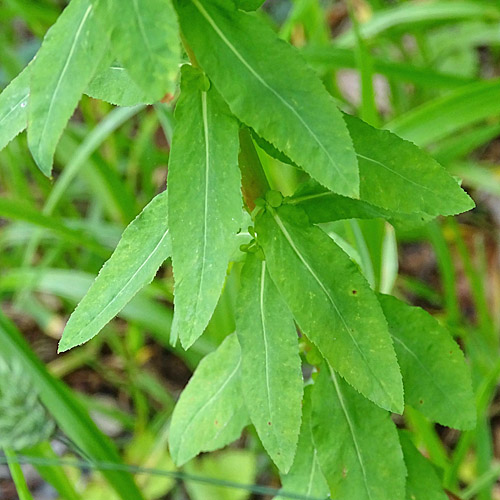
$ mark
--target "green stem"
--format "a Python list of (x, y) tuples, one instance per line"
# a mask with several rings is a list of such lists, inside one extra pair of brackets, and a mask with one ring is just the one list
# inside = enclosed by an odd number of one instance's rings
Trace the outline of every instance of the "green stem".
[(188, 43), (183, 34), (181, 32), (180, 36), (183, 47), (193, 67), (199, 68), (200, 67), (198, 63), (197, 59), (191, 47)]
[(246, 204), (251, 211), (255, 208), (255, 199), (263, 197), (270, 188), (268, 181), (256, 150), (251, 136), (249, 130), (245, 128), (240, 128), (240, 145), (239, 164), (242, 176), (242, 190), (244, 199)]
[(362, 36), (355, 10), (352, 4), (352, 0), (347, 1), (348, 12), (353, 25), (353, 30), (356, 40), (355, 57), (360, 76), (361, 96), (361, 108), (360, 113), (363, 120), (372, 125), (377, 127), (379, 123), (379, 118), (376, 105), (375, 94), (373, 83), (373, 64), (371, 55)]
[(497, 481), (500, 476), (500, 464), (494, 463), (490, 469), (480, 477), (466, 489), (463, 491), (462, 496), (463, 500), (468, 500), (472, 498), (484, 489), (490, 487), (491, 482)]
[(20, 500), (34, 500), (29, 490), (27, 485), (20, 465), (16, 459), (16, 453), (10, 448), (5, 448), (4, 452), (8, 462), (9, 469), (17, 491)]

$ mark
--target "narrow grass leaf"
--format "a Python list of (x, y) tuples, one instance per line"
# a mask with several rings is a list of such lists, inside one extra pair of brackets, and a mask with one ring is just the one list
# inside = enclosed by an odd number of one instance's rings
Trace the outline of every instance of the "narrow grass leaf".
[(406, 484), (406, 500), (449, 500), (444, 491), (439, 478), (432, 464), (420, 453), (411, 440), (410, 434), (406, 431), (399, 431), (399, 436), (401, 445), (408, 474)]
[[(365, 23), (360, 27), (361, 36), (366, 39), (373, 38), (389, 30), (399, 29), (406, 30), (431, 24), (432, 26), (440, 22), (456, 22), (462, 20), (481, 19), (500, 20), (500, 11), (496, 5), (481, 2), (462, 0), (454, 0), (453, 3), (445, 1), (439, 1), (419, 3), (405, 3), (378, 11)], [(355, 44), (355, 34), (350, 31), (338, 40), (339, 45), (351, 46)]]
[(85, 93), (91, 97), (105, 101), (118, 106), (133, 106), (139, 104), (151, 104), (155, 101), (147, 95), (135, 82), (130, 76), (128, 70), (116, 63), (102, 69), (96, 73), (86, 88)]
[(132, 298), (139, 290), (152, 281), (159, 267), (170, 255), (170, 240), (167, 225), (167, 195), (165, 191), (154, 198), (131, 224), (126, 228), (116, 249), (111, 257), (102, 268), (94, 283), (69, 319), (59, 345), (60, 353), (89, 340), (96, 335)]
[(46, 34), (41, 47), (31, 68), (30, 94), (28, 112), (28, 146), (40, 170), (47, 176), (51, 175), (55, 149), (62, 133), (89, 82), (93, 76), (106, 52), (107, 34), (102, 25), (95, 17), (94, 9), (88, 0), (73, 0)]
[(470, 429), (475, 426), (476, 414), (469, 371), (462, 352), (447, 330), (425, 311), (417, 307), (410, 306), (393, 297), (380, 294), (379, 299), (388, 323), (402, 372), (406, 403), (417, 409), (432, 420), (444, 425), (459, 429)]
[(402, 137), (422, 147), (429, 146), (454, 133), (489, 117), (496, 117), (500, 112), (500, 81), (498, 78), (473, 83), (467, 86), (463, 86), (435, 99), (425, 103), (399, 116), (387, 124), (387, 128)]
[(176, 0), (182, 29), (198, 60), (236, 116), (279, 149), (322, 184), (334, 191), (349, 196), (358, 197), (359, 183), (357, 164), (348, 133), (332, 98), (322, 85), (319, 79), (292, 47), (280, 40), (268, 25), (257, 17), (237, 10), (232, 3), (221, 0)]
[[(395, 80), (413, 83), (421, 87), (434, 89), (438, 88), (449, 89), (468, 84), (473, 83), (474, 79), (454, 74), (438, 71), (429, 67), (420, 67), (410, 63), (404, 63), (400, 61), (395, 62), (388, 59), (384, 59), (377, 57), (372, 57), (373, 70), (376, 72)], [(320, 46), (316, 44), (309, 44), (301, 48), (301, 54), (312, 66), (320, 68), (321, 70), (343, 68), (350, 68), (357, 69), (357, 64), (353, 50), (342, 48), (332, 44)]]
[(216, 306), (223, 286), (230, 257), (235, 245), (236, 234), (240, 227), (242, 205), (238, 164), (238, 124), (214, 88), (206, 90), (204, 77), (201, 72), (187, 65), (183, 67), (181, 96), (176, 109), (176, 123), (169, 162), (168, 182), (173, 261), (175, 284), (173, 342), (179, 337), (186, 350), (204, 331)]
[(285, 203), (298, 206), (306, 212), (311, 222), (315, 224), (354, 218), (361, 219), (375, 219), (379, 218), (389, 221), (395, 228), (403, 230), (418, 227), (432, 220), (432, 216), (422, 213), (414, 213), (410, 214), (387, 210), (362, 200), (357, 200), (339, 195), (328, 190), (314, 181), (310, 181), (302, 184), (292, 196), (286, 199)]
[[(304, 495), (304, 497), (325, 498), (329, 496), (329, 489), (320, 467), (316, 449), (314, 445), (311, 427), (311, 394), (312, 386), (305, 386), (303, 405), (302, 422), (298, 444), (293, 464), (289, 472), (285, 475), (281, 475), (282, 489), (285, 492), (291, 492)], [(285, 500), (286, 496), (282, 496), (278, 495), (275, 500)]]
[(29, 95), (29, 67), (27, 67), (0, 93), (0, 151), (13, 139), (26, 128), (27, 122), (28, 111), (27, 107)]
[(240, 374), (241, 368), (241, 357), (240, 348), (236, 335), (232, 334), (226, 338), (216, 351), (208, 355), (201, 361), (187, 386), (184, 390), (173, 412), (169, 439), (171, 456), (176, 464), (180, 466), (201, 452), (213, 451), (226, 445), (239, 437), (244, 426), (248, 425), (248, 416), (241, 390)]
[(391, 500), (404, 498), (406, 470), (396, 428), (388, 413), (372, 404), (342, 380), (327, 364), (323, 363), (312, 390), (312, 432), (319, 462), (323, 473), (329, 485), (332, 498), (355, 500)]
[(344, 115), (358, 157), (360, 176), (360, 199), (388, 210), (405, 213), (423, 212), (432, 216), (441, 215), (454, 215), (471, 209), (475, 206), (472, 200), (452, 177), (434, 159), (414, 145), (385, 130), (379, 130), (350, 115)]
[(91, 250), (100, 256), (105, 258), (109, 256), (109, 251), (86, 232), (71, 228), (67, 224), (55, 217), (50, 217), (42, 214), (37, 210), (29, 206), (26, 202), (4, 198), (0, 198), (0, 216), (8, 219), (19, 220), (51, 232), (74, 245), (80, 245)]
[(403, 392), (401, 376), (385, 319), (374, 293), (354, 263), (322, 230), (310, 224), (305, 213), (297, 207), (283, 205), (276, 210), (269, 208), (256, 221), (257, 240), (263, 247), (271, 277), (286, 301), (301, 329), (319, 349), (323, 355), (340, 374), (361, 393), (385, 409), (401, 412), (403, 407)]
[[(96, 461), (111, 462), (117, 464), (121, 463), (120, 457), (112, 442), (99, 430), (88, 414), (78, 402), (68, 387), (51, 375), (40, 360), (35, 356), (22, 336), (15, 326), (0, 313), (0, 352), (7, 358), (17, 359), (23, 366), (27, 374), (31, 378), (40, 398), (58, 424), (61, 429), (79, 448), (85, 452), (89, 459)], [(108, 469), (101, 472), (122, 500), (144, 500), (137, 487), (131, 475), (127, 472)]]
[(266, 270), (266, 263), (253, 255), (248, 253), (241, 277), (241, 290), (238, 296), (237, 324), (237, 334), (241, 347), (242, 364), (241, 371), (242, 389), (250, 417), (267, 452), (281, 471), (287, 472), (293, 463), (300, 427), (303, 384), (297, 334), (293, 318), (287, 306)]
[(147, 96), (148, 100), (159, 101), (165, 94), (174, 92), (179, 71), (180, 55), (180, 42), (177, 18), (170, 0), (150, 0), (143, 2), (136, 0), (131, 0), (124, 2), (120, 0), (107, 0), (108, 23), (113, 26), (112, 45), (113, 51), (118, 57), (120, 62), (129, 73), (132, 78)]

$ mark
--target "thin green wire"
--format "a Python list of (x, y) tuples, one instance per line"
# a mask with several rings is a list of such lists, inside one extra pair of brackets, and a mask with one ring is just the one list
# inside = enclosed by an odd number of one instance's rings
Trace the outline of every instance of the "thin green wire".
[(169, 471), (158, 469), (108, 462), (75, 460), (67, 459), (52, 459), (22, 455), (17, 455), (8, 459), (4, 457), (0, 457), (0, 464), (7, 464), (8, 461), (20, 464), (28, 464), (36, 466), (67, 466), (82, 469), (90, 469), (99, 471), (108, 470), (127, 472), (134, 474), (146, 474), (173, 478), (177, 480), (198, 482), (221, 487), (245, 490), (258, 495), (278, 495), (283, 498), (287, 498), (293, 500), (327, 500), (324, 498), (314, 497), (285, 491), (276, 488), (264, 486), (256, 484), (245, 484), (219, 479), (200, 476), (177, 471)]

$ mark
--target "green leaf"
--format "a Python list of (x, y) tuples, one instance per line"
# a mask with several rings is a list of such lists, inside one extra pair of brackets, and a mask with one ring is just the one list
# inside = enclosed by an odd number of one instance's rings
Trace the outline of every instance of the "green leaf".
[(170, 450), (174, 462), (180, 466), (201, 452), (213, 451), (226, 445), (239, 437), (244, 426), (248, 425), (248, 416), (241, 389), (240, 373), (241, 367), (241, 357), (240, 348), (236, 336), (232, 334), (226, 338), (216, 351), (206, 356), (199, 364), (192, 378), (182, 393), (173, 413), (169, 436)]
[(303, 60), (297, 51), (277, 37), (268, 25), (257, 17), (237, 10), (232, 3), (222, 0), (176, 0), (182, 29), (200, 64), (207, 73), (235, 115), (245, 124), (255, 129), (258, 134), (270, 142), (326, 187), (341, 194), (358, 197), (359, 181), (357, 164), (348, 133), (333, 99), (324, 88), (319, 79)]
[(409, 214), (386, 210), (361, 200), (357, 200), (339, 195), (328, 190), (314, 181), (308, 181), (299, 187), (292, 197), (286, 199), (285, 203), (298, 206), (306, 212), (311, 222), (315, 224), (354, 218), (361, 219), (374, 219), (379, 218), (384, 219), (391, 223), (395, 228), (403, 230), (420, 226), (430, 221), (433, 217), (422, 213), (415, 213)]
[(124, 2), (120, 0), (107, 0), (107, 19), (114, 29), (112, 37), (112, 47), (120, 62), (129, 73), (132, 78), (147, 96), (148, 100), (158, 101), (167, 93), (173, 93), (179, 72), (180, 54), (180, 42), (177, 18), (170, 0), (150, 0), (143, 2), (136, 0), (129, 0)]
[(30, 68), (26, 67), (0, 94), (0, 151), (13, 139), (26, 128), (28, 111), (27, 106), (29, 95), (29, 74)]
[(349, 115), (344, 115), (358, 157), (360, 177), (360, 199), (388, 210), (405, 213), (423, 212), (432, 216), (457, 214), (471, 209), (475, 206), (473, 201), (461, 188), (458, 184), (434, 159), (411, 143), (402, 139), (388, 131), (375, 129), (361, 120)]
[(99, 21), (95, 19), (95, 10), (88, 0), (73, 0), (64, 11), (47, 33), (31, 68), (31, 90), (28, 109), (28, 146), (38, 166), (45, 175), (50, 176), (52, 169), (54, 152), (61, 135), (88, 84), (107, 52), (107, 34)]
[(73, 229), (56, 217), (54, 216), (49, 217), (45, 215), (38, 210), (29, 206), (25, 200), (14, 200), (7, 198), (0, 197), (0, 216), (3, 218), (22, 221), (55, 234), (62, 239), (75, 245), (81, 245), (91, 250), (101, 257), (106, 258), (109, 256), (109, 251), (104, 247), (91, 235), (83, 231), (77, 229)]
[(145, 92), (131, 79), (127, 70), (118, 64), (112, 64), (111, 66), (107, 66), (97, 73), (86, 88), (85, 93), (94, 98), (106, 101), (118, 106), (132, 106), (138, 104), (151, 104), (155, 101), (147, 96)]
[[(386, 76), (392, 80), (404, 81), (415, 84), (420, 87), (432, 88), (435, 90), (440, 88), (448, 89), (474, 82), (474, 78), (469, 78), (456, 74), (440, 71), (428, 66), (423, 67), (417, 66), (413, 63), (404, 63), (400, 61), (394, 61), (384, 58), (375, 57), (370, 53), (374, 73), (379, 73)], [(328, 69), (350, 68), (357, 69), (357, 62), (355, 50), (341, 48), (336, 44), (319, 45), (310, 43), (301, 48), (301, 54), (313, 67), (317, 67), (323, 72)]]
[(204, 477), (208, 481), (226, 481), (241, 484), (242, 488), (233, 488), (222, 485), (191, 481), (186, 481), (185, 486), (191, 500), (249, 500), (251, 494), (249, 490), (255, 483), (258, 470), (255, 452), (243, 449), (229, 449), (217, 454), (205, 456), (186, 465), (185, 471), (198, 477)]
[(399, 431), (400, 441), (408, 474), (406, 486), (406, 500), (447, 500), (448, 498), (444, 491), (439, 478), (433, 466), (417, 449), (412, 442), (408, 431)]
[(301, 329), (319, 349), (323, 355), (342, 376), (359, 391), (377, 404), (392, 411), (401, 412), (403, 407), (403, 390), (400, 372), (383, 313), (374, 293), (349, 257), (320, 229), (310, 224), (304, 212), (296, 207), (284, 205), (276, 210), (270, 208), (257, 219), (255, 226), (259, 242), (263, 248), (271, 277), (285, 299)]
[(406, 472), (396, 428), (388, 413), (372, 404), (353, 389), (334, 373), (327, 363), (323, 363), (312, 390), (312, 433), (320, 465), (331, 491), (332, 498), (355, 500), (392, 500), (404, 498)]
[(405, 402), (417, 409), (432, 420), (444, 425), (459, 429), (470, 429), (475, 426), (476, 414), (469, 371), (462, 352), (447, 330), (425, 311), (417, 307), (412, 307), (393, 297), (380, 294), (379, 300), (387, 319), (402, 372), (405, 392)]
[[(418, 26), (421, 30), (423, 25), (429, 25), (433, 27), (439, 22), (456, 22), (462, 20), (469, 21), (473, 18), (499, 20), (500, 13), (496, 5), (486, 2), (455, 0), (451, 3), (446, 1), (406, 3), (379, 10), (366, 22), (360, 25), (360, 35), (365, 39), (373, 38), (381, 34), (385, 31), (398, 28), (402, 30), (414, 29)], [(355, 33), (351, 30), (341, 37), (338, 42), (342, 45), (353, 46), (356, 42)]]
[(329, 489), (324, 476), (319, 465), (317, 451), (314, 446), (311, 425), (311, 394), (312, 386), (308, 385), (304, 390), (303, 412), (301, 429), (294, 461), (292, 467), (289, 472), (281, 477), (283, 496), (278, 495), (275, 500), (286, 500), (286, 493), (302, 494), (306, 497), (325, 498), (329, 495)]
[(87, 341), (96, 335), (133, 297), (142, 287), (151, 282), (160, 266), (170, 255), (170, 240), (167, 225), (167, 193), (163, 192), (152, 200), (131, 224), (126, 228), (118, 245), (112, 256), (104, 265), (91, 288), (82, 300), (68, 321), (59, 345), (60, 353)]
[[(23, 365), (27, 375), (31, 378), (34, 387), (43, 403), (48, 409), (60, 428), (92, 461), (116, 463), (119, 468), (122, 464), (119, 454), (111, 441), (100, 431), (84, 409), (76, 399), (70, 389), (59, 380), (54, 378), (47, 370), (42, 362), (35, 356), (19, 331), (0, 312), (0, 351), (7, 359), (15, 359)], [(128, 472), (110, 469), (102, 471), (103, 476), (107, 479), (122, 500), (144, 500), (137, 487), (132, 476)]]
[(293, 463), (300, 427), (303, 384), (296, 328), (291, 314), (271, 279), (266, 269), (266, 263), (249, 253), (241, 274), (241, 290), (238, 296), (238, 306), (236, 322), (238, 339), (241, 346), (242, 365), (241, 372), (242, 389), (250, 417), (265, 448), (280, 470), (287, 472)]
[(218, 301), (224, 282), (230, 256), (235, 246), (235, 236), (240, 227), (242, 204), (240, 188), (240, 173), (237, 165), (238, 151), (238, 124), (214, 88), (206, 91), (199, 88), (207, 84), (201, 72), (186, 65), (183, 69), (182, 80), (182, 92), (176, 110), (176, 125), (173, 138), (168, 173), (169, 206), (173, 215), (170, 219), (175, 285), (175, 304), (172, 336), (173, 342), (179, 337), (186, 350), (203, 333)]
[(402, 137), (415, 143), (421, 147), (425, 147), (438, 142), (444, 138), (483, 120), (490, 117), (497, 117), (500, 112), (500, 79), (496, 78), (477, 82), (461, 87), (423, 104), (397, 117), (387, 125), (388, 128)]

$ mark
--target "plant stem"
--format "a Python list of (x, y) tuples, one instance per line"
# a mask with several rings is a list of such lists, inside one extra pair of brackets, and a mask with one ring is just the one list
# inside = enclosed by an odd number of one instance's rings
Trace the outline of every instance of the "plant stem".
[(249, 130), (245, 128), (240, 128), (240, 145), (239, 164), (242, 176), (242, 190), (244, 199), (247, 206), (251, 211), (255, 208), (255, 200), (265, 194), (270, 188), (268, 181), (251, 137)]
[(16, 487), (17, 492), (19, 496), (19, 500), (34, 500), (29, 490), (24, 477), (20, 464), (15, 460), (17, 454), (10, 448), (5, 448), (4, 452), (7, 459), (10, 472), (13, 480)]
[(354, 35), (356, 40), (355, 57), (360, 76), (361, 96), (361, 106), (360, 113), (363, 120), (374, 126), (379, 126), (379, 118), (376, 105), (375, 94), (373, 83), (373, 65), (371, 55), (363, 39), (355, 10), (351, 0), (348, 0), (347, 5), (348, 11), (352, 22)]

